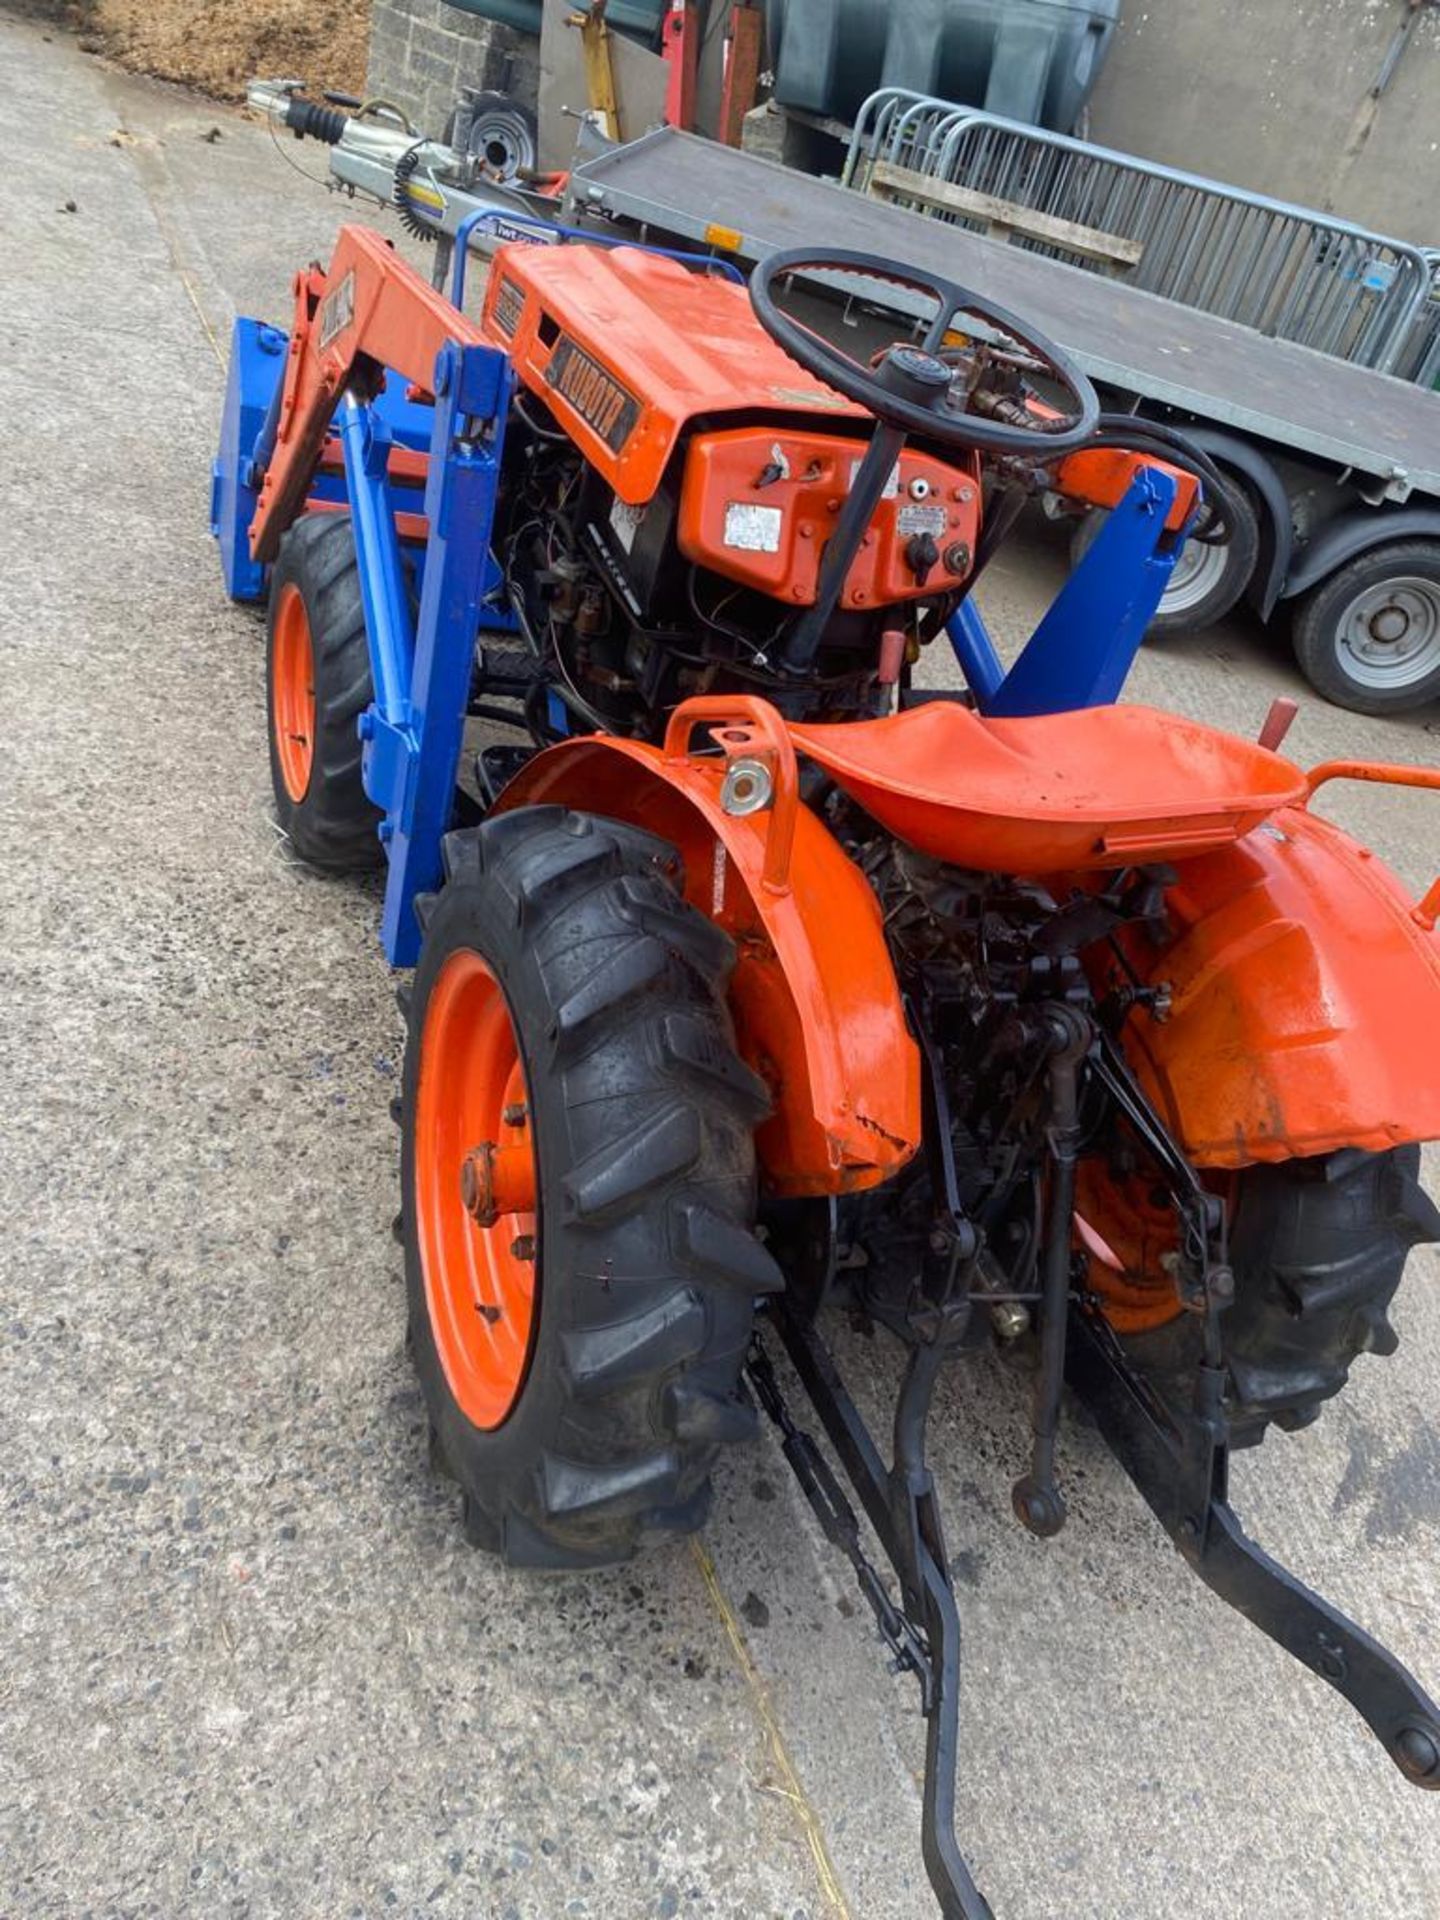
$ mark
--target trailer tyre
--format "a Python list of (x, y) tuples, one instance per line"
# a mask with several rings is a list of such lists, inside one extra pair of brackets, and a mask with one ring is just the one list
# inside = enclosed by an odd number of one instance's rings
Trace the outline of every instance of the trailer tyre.
[(371, 677), (355, 542), (348, 513), (314, 512), (303, 515), (286, 534), (271, 575), (267, 631), (267, 701), (270, 766), (278, 821), (297, 853), (312, 865), (330, 871), (363, 871), (379, 866), (385, 857), (376, 832), (382, 815), (363, 791), (358, 720), (372, 700)]
[[(1247, 488), (1239, 481), (1226, 477), (1224, 506), (1230, 534), (1223, 544), (1213, 545), (1191, 539), (1182, 550), (1158, 610), (1147, 629), (1147, 639), (1204, 631), (1219, 622), (1239, 603), (1253, 577), (1260, 550), (1260, 528), (1257, 510)], [(1098, 534), (1107, 516), (1104, 509), (1094, 509), (1078, 522), (1072, 538), (1072, 565), (1078, 565)]]
[(1401, 542), (1364, 553), (1342, 567), (1299, 602), (1293, 635), (1297, 660), (1309, 680), (1328, 701), (1353, 711), (1378, 716), (1409, 711), (1440, 697), (1440, 542), (1423, 539)]
[(758, 1421), (740, 1383), (757, 1297), (780, 1287), (779, 1270), (755, 1236), (754, 1127), (769, 1107), (765, 1087), (737, 1056), (724, 990), (734, 956), (731, 940), (679, 897), (674, 850), (638, 829), (553, 807), (520, 809), (446, 837), (444, 890), (421, 906), (427, 934), (411, 997), (402, 1107), (402, 1216), (412, 1354), (429, 1407), (432, 1460), (459, 1483), (468, 1537), (512, 1563), (557, 1570), (623, 1562), (649, 1537), (693, 1531), (708, 1512), (711, 1468), (723, 1443), (750, 1439)]

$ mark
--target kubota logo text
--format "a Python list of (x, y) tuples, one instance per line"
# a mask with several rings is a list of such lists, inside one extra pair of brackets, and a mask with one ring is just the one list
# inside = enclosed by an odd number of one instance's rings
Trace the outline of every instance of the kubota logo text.
[(639, 417), (639, 403), (607, 372), (577, 346), (569, 336), (562, 336), (556, 345), (546, 369), (546, 380), (613, 451), (620, 451)]

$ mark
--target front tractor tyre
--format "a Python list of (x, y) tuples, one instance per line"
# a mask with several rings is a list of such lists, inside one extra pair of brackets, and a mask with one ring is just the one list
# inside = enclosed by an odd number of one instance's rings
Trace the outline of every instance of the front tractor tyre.
[(364, 871), (380, 866), (385, 856), (377, 835), (381, 814), (363, 791), (358, 723), (373, 695), (354, 534), (348, 513), (315, 511), (303, 515), (286, 534), (271, 575), (268, 612), (267, 701), (270, 763), (277, 819), (297, 854), (313, 866), (333, 872)]
[(711, 1469), (722, 1445), (751, 1438), (757, 1417), (740, 1383), (757, 1297), (780, 1287), (780, 1272), (755, 1235), (754, 1127), (769, 1106), (765, 1087), (737, 1056), (726, 996), (733, 943), (678, 893), (679, 859), (663, 841), (621, 824), (548, 806), (518, 810), (446, 837), (444, 889), (421, 906), (427, 933), (411, 996), (402, 1105), (402, 1216), (411, 1346), (430, 1415), (432, 1458), (459, 1483), (468, 1536), (513, 1564), (562, 1570), (625, 1561), (648, 1536), (693, 1531), (708, 1512)]

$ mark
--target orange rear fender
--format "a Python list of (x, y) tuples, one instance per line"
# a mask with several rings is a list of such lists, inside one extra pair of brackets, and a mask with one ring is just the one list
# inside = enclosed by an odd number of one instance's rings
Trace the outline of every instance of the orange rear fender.
[(1130, 962), (1147, 980), (1171, 984), (1172, 1012), (1163, 1023), (1137, 1012), (1124, 1030), (1125, 1051), (1190, 1156), (1202, 1167), (1228, 1168), (1355, 1147), (1371, 1151), (1440, 1138), (1440, 933), (1385, 865), (1338, 828), (1298, 807), (1288, 807), (1237, 844), (1183, 863), (1168, 899), (1175, 933), (1158, 949), (1134, 932), (1125, 939)]
[[(771, 1089), (775, 1110), (756, 1135), (761, 1164), (771, 1190), (790, 1196), (848, 1192), (875, 1186), (901, 1169), (919, 1147), (922, 1131), (918, 1049), (909, 1034), (875, 896), (861, 873), (817, 817), (797, 801), (793, 749), (773, 710), (743, 698), (686, 703), (664, 749), (603, 735), (575, 739), (541, 753), (504, 789), (497, 810), (552, 802), (630, 822), (674, 843), (683, 855), (686, 898), (730, 933), (738, 950), (729, 994), (741, 1052)], [(775, 786), (773, 806), (747, 815), (728, 813), (720, 801), (727, 765), (739, 757), (764, 768)], [(728, 758), (693, 758), (686, 750), (689, 725), (716, 718), (721, 712), (735, 724), (716, 729)]]

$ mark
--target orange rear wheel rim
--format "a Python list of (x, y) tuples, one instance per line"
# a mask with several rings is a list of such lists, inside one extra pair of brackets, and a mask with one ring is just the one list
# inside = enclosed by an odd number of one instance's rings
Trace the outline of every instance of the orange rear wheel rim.
[(516, 1033), (503, 993), (486, 963), (473, 950), (461, 949), (447, 957), (431, 990), (422, 1031), (413, 1146), (416, 1228), (429, 1320), (438, 1356), (451, 1392), (468, 1421), (480, 1429), (496, 1429), (513, 1409), (528, 1371), (534, 1331), (538, 1265), (533, 1127)]
[(316, 717), (313, 644), (304, 601), (297, 586), (288, 583), (282, 588), (275, 616), (272, 655), (272, 726), (282, 780), (291, 800), (300, 803), (308, 792), (313, 766)]

